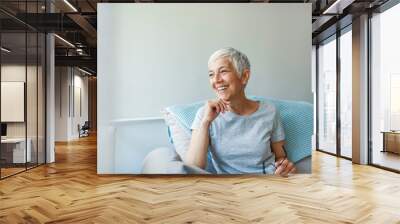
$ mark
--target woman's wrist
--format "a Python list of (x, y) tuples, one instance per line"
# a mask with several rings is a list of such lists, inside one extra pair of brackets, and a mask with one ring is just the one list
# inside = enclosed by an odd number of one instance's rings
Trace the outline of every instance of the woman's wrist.
[(275, 157), (275, 160), (276, 162), (285, 160), (287, 157), (285, 156), (278, 156), (280, 157)]
[(205, 119), (203, 119), (200, 125), (202, 125), (200, 126), (208, 129), (211, 123), (212, 122)]

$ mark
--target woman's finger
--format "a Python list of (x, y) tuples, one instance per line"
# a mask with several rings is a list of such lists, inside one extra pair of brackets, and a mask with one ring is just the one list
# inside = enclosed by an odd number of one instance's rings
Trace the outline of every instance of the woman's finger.
[(274, 174), (276, 175), (280, 175), (282, 171), (281, 167), (277, 167)]
[(283, 171), (283, 168), (280, 163), (274, 167), (276, 167), (275, 173), (273, 174), (277, 175), (281, 175)]
[(226, 112), (227, 111), (227, 107), (226, 106), (222, 100), (220, 100), (219, 103), (223, 109), (223, 112)]
[(223, 102), (224, 104), (227, 109), (228, 112), (230, 109), (230, 102), (228, 101), (223, 100)]
[(221, 108), (219, 104), (217, 102), (216, 106), (217, 110), (217, 114), (219, 114), (221, 112)]
[(219, 111), (219, 108), (217, 103), (215, 102), (214, 101), (211, 105), (212, 110), (216, 112), (218, 115)]
[(285, 158), (276, 162), (276, 167), (275, 174), (278, 175), (285, 177), (287, 177), (289, 173), (293, 166), (293, 162), (292, 164), (287, 158)]
[(279, 167), (284, 160), (286, 158), (284, 158), (280, 159), (280, 160), (275, 162), (275, 167)]
[(224, 104), (229, 105), (230, 103), (231, 102), (223, 99), (220, 99)]
[(221, 108), (221, 112), (224, 113), (225, 112), (225, 108), (223, 104), (224, 103), (219, 102), (219, 104)]
[(285, 169), (283, 169), (282, 175), (285, 176), (287, 176), (289, 174), (293, 167), (293, 163), (292, 162), (288, 162), (287, 167), (286, 165)]
[(219, 99), (216, 103), (220, 110), (220, 112), (223, 112), (223, 108), (220, 102), (220, 101)]
[(287, 166), (289, 162), (286, 158), (281, 162), (280, 168), (281, 166), (283, 172), (284, 171), (285, 171)]

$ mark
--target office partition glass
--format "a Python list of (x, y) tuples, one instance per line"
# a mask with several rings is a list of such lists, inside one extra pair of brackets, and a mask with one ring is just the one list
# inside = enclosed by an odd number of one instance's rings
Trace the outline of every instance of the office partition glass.
[(400, 3), (393, 7), (379, 14), (375, 14), (371, 19), (372, 43), (372, 56), (371, 91), (371, 130), (372, 149), (371, 160), (372, 164), (395, 170), (400, 171), (400, 65), (399, 61), (400, 43), (400, 34), (398, 27), (400, 20)]
[(1, 35), (1, 44), (2, 48), (1, 57), (1, 108), (1, 123), (6, 126), (6, 131), (3, 130), (1, 144), (1, 156), (2, 166), (1, 175), (4, 177), (26, 170), (26, 162), (31, 162), (31, 152), (26, 141), (26, 112), (25, 108), (26, 90), (26, 76), (28, 68), (26, 64), (27, 58), (26, 32), (13, 32), (7, 33), (3, 32)]
[[(0, 147), (0, 177), (1, 179), (37, 166), (37, 165), (45, 163), (45, 85), (46, 43), (45, 34), (28, 24), (39, 17), (35, 17), (29, 18), (26, 23), (13, 17), (12, 14), (6, 14), (0, 11), (0, 35), (1, 55), (0, 59), (1, 73), (0, 77), (1, 85), (1, 104), (0, 108), (1, 114), (1, 121), (2, 137)], [(9, 2), (1, 2), (0, 6), (9, 7), (13, 8), (20, 18), (29, 15), (23, 13), (41, 13), (45, 12), (45, 1), (11, 1)]]
[(336, 84), (336, 36), (333, 36), (324, 42), (320, 44), (318, 48), (318, 118), (318, 149), (327, 152), (336, 154)]

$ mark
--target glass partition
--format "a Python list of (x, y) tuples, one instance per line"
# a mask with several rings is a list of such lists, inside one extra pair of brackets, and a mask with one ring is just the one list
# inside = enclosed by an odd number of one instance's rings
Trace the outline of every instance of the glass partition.
[(20, 32), (18, 33), (1, 33), (1, 39), (2, 53), (1, 60), (1, 108), (0, 106), (1, 114), (2, 131), (1, 148), (1, 175), (4, 177), (20, 172), (26, 169), (26, 162), (31, 162), (31, 151), (26, 151), (26, 112), (25, 108), (26, 90), (26, 76), (27, 72), (26, 57), (26, 32)]
[[(1, 132), (2, 134), (0, 148), (0, 177), (1, 179), (37, 166), (37, 165), (45, 163), (45, 65), (46, 55), (45, 48), (46, 42), (45, 35), (31, 26), (14, 18), (12, 14), (6, 14), (0, 11), (0, 40), (1, 54), (0, 58), (1, 104), (0, 108), (1, 114)], [(1, 1), (0, 6), (10, 9), (15, 9), (16, 16), (23, 16), (24, 12), (33, 13), (44, 13), (44, 1), (11, 1), (5, 2)]]
[(318, 51), (318, 88), (318, 149), (327, 152), (336, 154), (336, 42), (335, 35), (319, 46)]
[(372, 164), (395, 170), (400, 171), (400, 65), (399, 61), (400, 43), (400, 34), (398, 31), (398, 25), (400, 21), (400, 3), (393, 7), (379, 14), (374, 15), (371, 20), (372, 25), (371, 29), (372, 35), (372, 56), (371, 91), (371, 124), (372, 149), (371, 160)]

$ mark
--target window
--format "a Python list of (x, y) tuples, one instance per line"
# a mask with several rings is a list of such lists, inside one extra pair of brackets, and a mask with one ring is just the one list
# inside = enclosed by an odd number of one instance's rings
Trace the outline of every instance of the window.
[(351, 26), (349, 26), (347, 31), (346, 29), (340, 37), (340, 123), (340, 155), (345, 157), (352, 158), (352, 37)]
[(375, 14), (371, 19), (372, 45), (372, 51), (371, 96), (371, 125), (372, 149), (371, 160), (372, 164), (396, 170), (400, 170), (400, 81), (400, 65), (399, 61), (400, 43), (400, 33), (398, 27), (400, 20), (400, 4), (399, 4), (379, 14)]
[(336, 153), (336, 41), (335, 36), (329, 39), (332, 39), (319, 46), (318, 51), (318, 62), (319, 66), (318, 73), (318, 149), (321, 150), (332, 153)]

